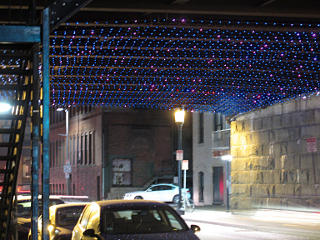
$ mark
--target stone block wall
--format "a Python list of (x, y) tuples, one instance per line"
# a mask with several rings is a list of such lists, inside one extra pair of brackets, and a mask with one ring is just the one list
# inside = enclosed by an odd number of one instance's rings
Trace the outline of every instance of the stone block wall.
[(231, 123), (231, 153), (233, 157), (231, 168), (232, 189), (231, 198), (231, 209), (240, 209), (266, 207), (283, 207), (288, 208), (295, 207), (320, 208), (320, 96), (312, 96), (307, 98), (294, 100), (238, 116)]

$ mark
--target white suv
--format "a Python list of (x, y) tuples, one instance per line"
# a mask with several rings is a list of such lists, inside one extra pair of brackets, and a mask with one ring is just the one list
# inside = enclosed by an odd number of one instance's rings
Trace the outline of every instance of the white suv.
[[(138, 199), (153, 200), (165, 202), (172, 202), (177, 203), (179, 199), (179, 188), (177, 185), (171, 184), (154, 184), (142, 191), (130, 192), (125, 194), (123, 198), (124, 199), (129, 200), (134, 199)], [(190, 189), (183, 189), (182, 187), (182, 194), (185, 193), (189, 199), (191, 196), (189, 190)]]

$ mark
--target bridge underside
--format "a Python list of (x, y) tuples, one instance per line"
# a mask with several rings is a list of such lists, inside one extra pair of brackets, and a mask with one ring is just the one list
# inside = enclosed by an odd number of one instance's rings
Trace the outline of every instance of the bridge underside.
[[(230, 116), (296, 98), (319, 93), (319, 27), (320, 5), (311, 0), (299, 1), (253, 0), (199, 0), (178, 0), (130, 1), (122, 0), (111, 3), (103, 0), (39, 1), (30, 1), (30, 6), (19, 0), (6, 1), (0, 0), (0, 21), (2, 25), (19, 25), (13, 28), (15, 33), (9, 36), (2, 30), (1, 49), (0, 101), (8, 100), (15, 104), (11, 114), (0, 117), (5, 123), (0, 125), (0, 136), (8, 141), (0, 143), (2, 150), (0, 172), (1, 201), (0, 209), (3, 213), (0, 219), (1, 239), (8, 239), (13, 196), (14, 196), (25, 126), (30, 106), (33, 114), (32, 140), (33, 144), (33, 197), (38, 198), (38, 187), (39, 125), (42, 139), (42, 164), (43, 224), (48, 223), (49, 177), (49, 107), (69, 107), (75, 105), (105, 106), (110, 108), (131, 109), (141, 108), (153, 110), (182, 107), (190, 111), (211, 111), (220, 112)], [(36, 24), (35, 35), (31, 34), (30, 44), (26, 47), (23, 42), (9, 40), (12, 36), (23, 40), (24, 34), (29, 35)], [(37, 73), (42, 74), (44, 93), (38, 97)], [(42, 51), (38, 49), (40, 41), (40, 26), (43, 28)], [(37, 201), (33, 206), (33, 215), (38, 216)], [(37, 233), (37, 224), (34, 217), (32, 228)], [(42, 55), (43, 62), (38, 65), (38, 59)], [(45, 28), (41, 20), (43, 15), (46, 23)], [(43, 114), (43, 125), (38, 123)], [(77, 12), (80, 8), (90, 2), (89, 5)], [(4, 127), (11, 120), (10, 128)], [(48, 41), (49, 27), (52, 31)], [(44, 107), (39, 111), (40, 102)]]
[[(319, 9), (313, 1), (240, 1), (231, 0), (223, 1), (163, 0), (149, 1), (129, 1), (123, 0), (111, 3), (98, 0), (94, 0), (71, 17), (67, 18), (67, 23), (54, 28), (50, 37), (50, 77), (51, 105), (56, 107), (78, 105), (99, 105), (116, 108), (173, 109), (180, 106), (190, 111), (215, 111), (230, 115), (241, 113), (298, 97), (317, 93), (319, 88)], [(10, 7), (7, 2), (2, 4), (0, 20), (5, 23), (23, 23), (25, 7), (18, 1), (12, 1)], [(35, 14), (40, 19), (42, 8), (53, 1), (40, 1)], [(52, 14), (59, 20), (56, 9)]]
[(131, 17), (133, 16), (106, 17), (103, 21), (86, 23), (86, 22), (69, 23), (54, 31), (51, 36), (50, 49), (51, 104), (55, 106), (87, 105), (102, 105), (121, 108), (171, 109), (182, 106), (189, 111), (215, 111), (231, 115), (248, 111), (318, 91), (319, 87), (319, 27), (318, 23), (268, 19), (230, 18), (213, 16), (150, 15)]

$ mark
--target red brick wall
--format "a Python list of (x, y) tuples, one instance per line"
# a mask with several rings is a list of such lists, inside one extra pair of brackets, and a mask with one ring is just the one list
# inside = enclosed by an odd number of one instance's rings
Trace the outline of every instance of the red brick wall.
[(109, 136), (108, 147), (108, 155), (106, 160), (112, 165), (112, 159), (117, 158), (128, 158), (132, 160), (132, 186), (141, 186), (143, 185), (155, 176), (174, 174), (174, 164), (172, 156), (172, 129), (170, 112), (119, 112), (117, 113), (107, 113), (105, 125)]

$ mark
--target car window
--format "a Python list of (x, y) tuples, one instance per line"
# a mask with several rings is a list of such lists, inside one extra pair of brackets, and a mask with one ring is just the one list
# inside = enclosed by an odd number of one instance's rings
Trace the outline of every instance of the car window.
[(31, 211), (31, 201), (20, 201), (19, 203), (18, 201), (16, 207), (15, 212), (16, 210), (16, 215), (19, 217), (30, 217)]
[(160, 206), (138, 206), (140, 207), (134, 206), (135, 207), (129, 206), (122, 206), (117, 208), (115, 207), (110, 208), (106, 208), (101, 211), (101, 220), (100, 229), (101, 233), (112, 234), (130, 234), (153, 233), (165, 233), (177, 231), (185, 231), (189, 228), (182, 222), (183, 220), (179, 218), (177, 214), (175, 215), (164, 207)]
[(70, 206), (72, 207), (68, 207), (58, 208), (56, 212), (56, 226), (62, 226), (60, 227), (67, 226), (74, 226), (77, 222), (81, 214), (84, 207), (85, 206)]
[[(16, 204), (15, 210), (17, 218), (18, 217), (23, 217), (30, 218), (31, 216), (32, 208), (31, 201), (31, 197), (30, 199), (22, 200), (18, 200)], [(54, 205), (63, 204), (64, 202), (63, 200), (59, 199), (49, 199), (49, 207)], [(42, 213), (42, 203), (41, 199), (39, 199), (38, 206), (39, 211), (39, 215), (43, 214)]]
[(169, 190), (174, 189), (170, 186), (163, 185), (162, 188), (162, 190)]
[(150, 188), (152, 192), (153, 191), (160, 191), (161, 190), (161, 186), (155, 186)]
[(173, 215), (173, 213), (167, 210), (165, 211), (166, 213), (166, 215), (169, 221), (171, 226), (177, 230), (183, 230), (184, 228), (184, 226), (182, 226), (181, 221), (177, 220), (179, 219)]

